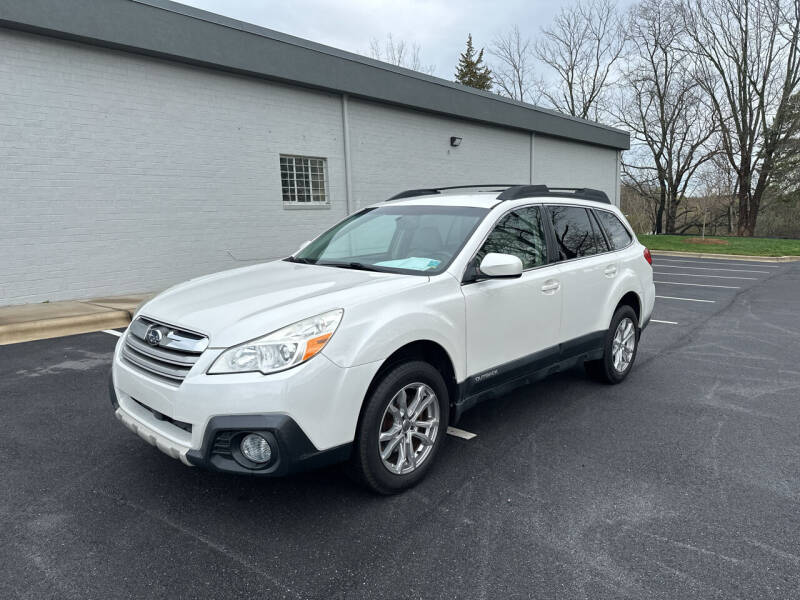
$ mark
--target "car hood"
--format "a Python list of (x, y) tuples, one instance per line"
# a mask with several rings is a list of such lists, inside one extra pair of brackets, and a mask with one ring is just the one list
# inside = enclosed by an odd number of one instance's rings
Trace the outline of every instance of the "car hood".
[(429, 277), (376, 272), (275, 261), (268, 263), (225, 271), (197, 278), (175, 286), (158, 295), (142, 307), (139, 314), (161, 322), (207, 335), (210, 340), (210, 347), (228, 347), (258, 337), (295, 322), (333, 309), (344, 308), (346, 321), (348, 309), (366, 301), (428, 283)]

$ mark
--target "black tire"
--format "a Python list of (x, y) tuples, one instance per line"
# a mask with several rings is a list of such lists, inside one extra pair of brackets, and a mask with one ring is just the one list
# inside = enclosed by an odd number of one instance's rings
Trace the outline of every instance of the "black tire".
[[(366, 399), (356, 434), (349, 469), (351, 476), (374, 492), (386, 495), (398, 493), (415, 485), (427, 475), (444, 440), (449, 419), (449, 400), (447, 387), (442, 376), (437, 369), (428, 363), (421, 361), (411, 361), (397, 364), (388, 369)], [(435, 438), (430, 450), (422, 462), (411, 473), (399, 474), (393, 473), (385, 466), (380, 454), (379, 436), (388, 406), (398, 392), (415, 383), (421, 383), (433, 390), (439, 405), (439, 420)]]
[[(619, 307), (612, 317), (611, 323), (606, 335), (603, 348), (604, 352), (603, 357), (598, 360), (585, 362), (585, 367), (588, 374), (595, 380), (610, 384), (617, 384), (623, 381), (631, 371), (637, 354), (640, 331), (638, 324), (638, 319), (634, 310), (628, 304)], [(615, 368), (613, 357), (613, 347), (615, 334), (620, 323), (625, 319), (631, 319), (635, 331), (633, 337), (634, 343), (633, 353), (627, 366), (621, 371)]]

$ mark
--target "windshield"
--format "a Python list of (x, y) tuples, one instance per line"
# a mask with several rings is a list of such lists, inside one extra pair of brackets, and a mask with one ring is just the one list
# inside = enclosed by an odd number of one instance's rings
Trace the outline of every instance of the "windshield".
[(416, 274), (436, 274), (444, 271), (461, 249), (484, 216), (488, 213), (488, 209), (474, 207), (452, 206), (394, 206), (388, 205), (363, 210), (338, 224), (320, 236), (289, 260), (305, 263), (348, 268)]

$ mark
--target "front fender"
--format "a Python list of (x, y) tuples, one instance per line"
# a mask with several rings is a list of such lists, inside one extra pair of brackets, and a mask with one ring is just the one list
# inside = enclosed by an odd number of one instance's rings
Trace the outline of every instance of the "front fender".
[(465, 379), (466, 363), (464, 349), (466, 345), (464, 299), (457, 282), (447, 275), (431, 280), (430, 285), (411, 290), (399, 297), (387, 298), (350, 309), (346, 309), (342, 325), (322, 352), (332, 361), (344, 368), (386, 359), (398, 349), (409, 343), (425, 340), (439, 344), (450, 356), (457, 380)]

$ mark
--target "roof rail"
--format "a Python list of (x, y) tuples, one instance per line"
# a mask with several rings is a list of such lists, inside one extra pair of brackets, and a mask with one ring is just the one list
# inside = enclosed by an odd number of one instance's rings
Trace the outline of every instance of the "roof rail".
[(520, 185), (510, 187), (498, 195), (497, 199), (501, 201), (519, 199), (534, 196), (549, 196), (581, 199), (594, 201), (607, 204), (612, 204), (606, 193), (600, 190), (589, 188), (579, 188), (549, 187), (545, 185)]
[(513, 200), (527, 197), (535, 195), (545, 195), (549, 194), (549, 188), (545, 185), (536, 184), (538, 185), (520, 185), (511, 187), (502, 192), (496, 199), (503, 201), (506, 200)]
[(406, 190), (395, 195), (389, 198), (387, 201), (391, 201), (396, 200), (418, 196), (439, 194), (440, 192), (436, 189), (430, 188), (432, 189), (416, 189)]
[(443, 190), (476, 189), (476, 191), (498, 191), (490, 188), (503, 188), (502, 192), (497, 196), (497, 200), (502, 201), (521, 199), (536, 196), (543, 196), (582, 199), (608, 204), (612, 204), (606, 193), (600, 190), (589, 188), (548, 187), (542, 184), (476, 184), (431, 188), (412, 189), (401, 192), (386, 200), (391, 201), (420, 196), (441, 194)]
[[(431, 195), (440, 194), (442, 191), (451, 190), (477, 188), (501, 188), (524, 187), (517, 184), (473, 184), (469, 185), (463, 185), (432, 188), (412, 189), (401, 192), (389, 198), (387, 201), (397, 200), (407, 198), (425, 195)], [(488, 191), (498, 191), (493, 189)]]

